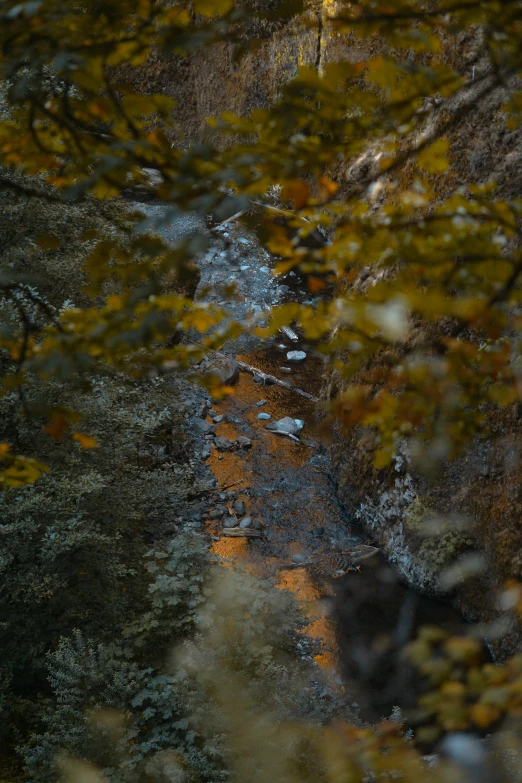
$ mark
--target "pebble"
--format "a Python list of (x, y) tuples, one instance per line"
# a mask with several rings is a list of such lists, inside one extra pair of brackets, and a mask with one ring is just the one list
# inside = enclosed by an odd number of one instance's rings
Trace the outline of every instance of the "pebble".
[(250, 516), (246, 516), (239, 522), (239, 526), (241, 529), (245, 529), (253, 527), (252, 526), (252, 519)]
[(215, 426), (209, 422), (201, 418), (197, 418), (193, 420), (193, 426), (196, 431), (204, 435), (207, 435), (215, 432), (216, 430)]
[(218, 436), (214, 438), (215, 446), (221, 451), (227, 451), (232, 449), (234, 445), (231, 441), (223, 436)]
[(325, 528), (321, 526), (314, 528), (313, 532), (312, 530), (312, 535), (319, 537), (323, 536), (325, 532)]
[(257, 417), (258, 420), (267, 421), (271, 419), (271, 415), (267, 413), (259, 413)]
[(292, 372), (291, 368), (283, 366), (279, 369), (283, 372), (291, 373)]
[(289, 351), (287, 354), (288, 361), (295, 362), (301, 362), (305, 360), (307, 356), (306, 352), (302, 351)]
[(209, 458), (211, 454), (211, 450), (210, 446), (206, 445), (205, 445), (202, 450), (201, 454), (201, 458), (205, 460)]
[(225, 528), (233, 528), (238, 526), (238, 521), (236, 517), (232, 516), (233, 517), (230, 517), (224, 521), (223, 526)]
[(208, 515), (209, 519), (213, 520), (217, 519), (221, 519), (224, 515), (225, 511), (226, 510), (217, 508), (211, 511)]
[(213, 418), (213, 422), (216, 424), (223, 422), (225, 420), (225, 416), (222, 414), (214, 417)]
[(258, 401), (256, 404), (257, 407), (261, 407), (267, 404), (267, 400), (261, 400), (262, 401)]
[(247, 265), (243, 265), (240, 267), (240, 271), (246, 271), (250, 269), (251, 268)]
[(245, 505), (244, 501), (236, 501), (233, 506), (238, 515), (242, 517), (243, 516), (245, 515)]
[(302, 554), (295, 554), (292, 558), (292, 563), (297, 564), (302, 564), (306, 562), (306, 557)]
[(249, 240), (243, 237), (240, 237), (238, 241), (243, 244), (248, 245), (250, 244)]
[(237, 443), (240, 448), (247, 449), (252, 447), (252, 441), (248, 438), (244, 436), (239, 436), (237, 439)]

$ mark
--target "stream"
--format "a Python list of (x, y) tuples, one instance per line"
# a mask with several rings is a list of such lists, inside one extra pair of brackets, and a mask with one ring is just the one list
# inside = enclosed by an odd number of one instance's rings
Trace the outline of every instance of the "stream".
[[(212, 542), (212, 551), (227, 562), (234, 562), (294, 593), (311, 619), (306, 633), (318, 641), (319, 650), (314, 657), (331, 687), (345, 693), (362, 720), (372, 723), (390, 715), (396, 705), (407, 712), (413, 705), (420, 686), (400, 653), (419, 625), (436, 624), (455, 634), (462, 626), (462, 618), (449, 606), (419, 595), (402, 584), (379, 553), (355, 566), (350, 554), (356, 547), (372, 543), (340, 505), (332, 478), (327, 450), (320, 436), (321, 410), (317, 404), (275, 384), (265, 384), (250, 373), (240, 372), (233, 395), (213, 404), (205, 420), (210, 424), (216, 419), (216, 433), (207, 435), (207, 463), (217, 482), (217, 512), (224, 515), (204, 523)], [(301, 288), (295, 275), (280, 281), (272, 275), (273, 259), (239, 226), (223, 226), (213, 238), (214, 245), (200, 261), (201, 277), (197, 298), (226, 304), (233, 318), (242, 321), (252, 312), (268, 319), (271, 307), (291, 296), (308, 301), (309, 293)], [(319, 397), (324, 369), (322, 358), (311, 347), (279, 334), (267, 344), (247, 333), (223, 348), (226, 354)], [(154, 229), (170, 243), (207, 228), (195, 218), (170, 220), (167, 206), (143, 204), (139, 209), (147, 216), (147, 230)], [(300, 443), (269, 431), (259, 414), (268, 414), (272, 423), (288, 416), (305, 422)], [(248, 515), (259, 529), (256, 537), (228, 537), (223, 521), (234, 512), (240, 518)], [(251, 448), (216, 448), (214, 436), (234, 441), (241, 436), (251, 441)], [(300, 363), (288, 363), (287, 352), (302, 349), (307, 358)], [(236, 503), (245, 504), (241, 514), (233, 509)], [(230, 296), (230, 283), (236, 286), (235, 296)]]

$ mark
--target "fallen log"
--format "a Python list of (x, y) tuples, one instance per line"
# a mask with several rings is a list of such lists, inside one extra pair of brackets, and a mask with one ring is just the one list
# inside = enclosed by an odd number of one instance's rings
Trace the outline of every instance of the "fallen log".
[(226, 528), (222, 530), (222, 535), (226, 537), (243, 537), (247, 538), (252, 537), (262, 537), (263, 533), (258, 530), (247, 528), (241, 528), (237, 527), (235, 528)]
[(242, 210), (228, 218), (212, 228), (213, 231), (216, 231), (221, 228), (238, 219), (245, 214), (246, 210)]
[(319, 402), (319, 398), (297, 387), (293, 386), (289, 383), (269, 374), (265, 373), (259, 369), (242, 361), (236, 360), (240, 369), (253, 375), (259, 376), (265, 383), (267, 382), (282, 387), (303, 397), (314, 402)]

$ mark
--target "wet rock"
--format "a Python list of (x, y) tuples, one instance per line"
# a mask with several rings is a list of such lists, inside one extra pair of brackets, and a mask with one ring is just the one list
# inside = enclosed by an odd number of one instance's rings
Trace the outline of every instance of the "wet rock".
[(210, 264), (218, 253), (218, 248), (213, 247), (209, 250), (203, 258), (202, 261), (203, 264)]
[(301, 362), (305, 360), (307, 356), (306, 352), (302, 351), (289, 351), (287, 354), (287, 360), (291, 362)]
[(214, 438), (214, 443), (218, 450), (223, 451), (227, 451), (232, 449), (234, 445), (230, 440), (223, 436), (218, 436)]
[(281, 332), (289, 339), (293, 342), (297, 342), (299, 338), (297, 334), (289, 327), (285, 326), (281, 327)]
[(260, 413), (262, 414), (258, 414), (257, 419), (263, 421), (268, 421), (271, 419), (271, 415), (267, 413)]
[(304, 564), (307, 560), (307, 558), (302, 554), (295, 554), (292, 558), (292, 563), (299, 565)]
[(236, 441), (238, 446), (243, 449), (248, 449), (252, 447), (252, 441), (248, 438), (244, 436), (239, 436)]
[(239, 366), (235, 359), (223, 356), (215, 360), (208, 368), (208, 373), (213, 376), (218, 378), (220, 382), (226, 385), (233, 384), (237, 379), (239, 375)]
[(232, 528), (234, 528), (238, 526), (238, 521), (237, 517), (233, 516), (230, 517), (226, 519), (225, 519), (223, 523), (223, 527), (227, 529)]
[(239, 523), (240, 530), (241, 529), (253, 528), (253, 521), (251, 517), (249, 516), (245, 516)]
[(262, 401), (258, 401), (256, 404), (257, 407), (262, 407), (267, 404), (267, 400), (260, 400)]
[(192, 423), (193, 429), (197, 432), (204, 435), (215, 433), (216, 427), (212, 424), (201, 418), (195, 418)]
[(297, 436), (304, 426), (304, 422), (302, 420), (294, 419), (290, 417), (285, 417), (280, 420), (268, 424), (266, 428), (270, 431), (279, 434)]

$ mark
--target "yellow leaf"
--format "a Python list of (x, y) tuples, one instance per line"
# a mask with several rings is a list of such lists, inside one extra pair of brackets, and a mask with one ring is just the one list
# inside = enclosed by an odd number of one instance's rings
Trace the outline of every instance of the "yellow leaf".
[(236, 0), (195, 0), (194, 6), (197, 13), (207, 17), (212, 17), (222, 15), (226, 13), (233, 8)]
[(51, 423), (45, 427), (44, 426), (44, 431), (54, 439), (58, 441), (63, 439), (67, 430), (70, 426), (67, 418), (61, 414), (57, 414), (53, 419)]
[(60, 243), (57, 238), (51, 235), (47, 234), (43, 234), (38, 236), (36, 240), (39, 247), (43, 250), (54, 250), (58, 248)]
[(73, 438), (79, 443), (81, 447), (85, 449), (89, 449), (96, 448), (97, 444), (96, 440), (89, 436), (78, 432), (73, 433)]
[(337, 193), (339, 186), (334, 182), (326, 176), (322, 176), (319, 180), (321, 195), (325, 200), (332, 197)]
[(449, 143), (447, 139), (439, 138), (433, 144), (424, 149), (419, 155), (418, 161), (419, 167), (431, 173), (440, 173), (446, 171), (449, 167), (449, 163), (447, 158), (447, 154), (449, 149)]
[(498, 720), (501, 714), (498, 709), (489, 705), (479, 703), (472, 706), (470, 709), (471, 718), (475, 725), (482, 729), (486, 728)]
[(293, 204), (294, 209), (300, 209), (306, 205), (310, 194), (310, 190), (308, 184), (302, 180), (297, 179), (289, 182), (284, 185), (281, 192), (282, 199)]

